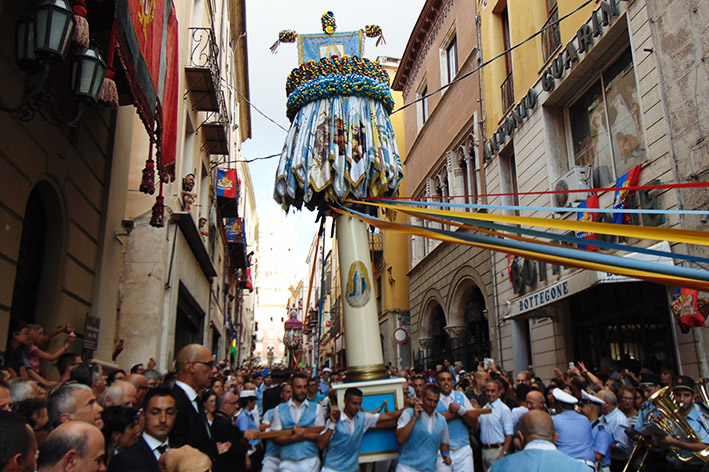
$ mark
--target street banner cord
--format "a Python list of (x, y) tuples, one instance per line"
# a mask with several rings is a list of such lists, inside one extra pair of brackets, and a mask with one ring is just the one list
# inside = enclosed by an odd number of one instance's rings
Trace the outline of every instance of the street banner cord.
[(331, 207), (335, 212), (352, 216), (382, 229), (460, 244), (502, 252), (552, 264), (598, 271), (626, 276), (666, 285), (693, 288), (704, 291), (709, 290), (709, 272), (677, 266), (667, 266), (660, 264), (591, 252), (583, 250), (476, 235), (422, 227), (414, 225), (394, 223), (371, 216), (352, 209), (341, 207)]
[[(498, 237), (505, 237), (517, 240), (559, 247), (568, 247), (568, 244), (586, 245), (588, 240), (583, 237), (526, 229), (513, 225), (507, 225), (477, 221), (464, 217), (449, 217), (449, 219), (442, 219), (420, 213), (410, 212), (405, 209), (399, 209), (400, 213), (422, 218), (430, 221), (457, 226), (461, 228), (486, 233)], [(594, 240), (594, 245), (605, 249), (639, 253), (662, 257), (686, 260), (692, 262), (709, 264), (709, 259), (697, 256), (669, 252), (600, 240)], [(551, 242), (541, 241), (534, 239), (520, 237), (510, 233), (522, 234), (551, 240)]]
[[(539, 207), (535, 206), (501, 205), (473, 204), (449, 202), (427, 202), (423, 201), (391, 199), (377, 199), (376, 201), (385, 203), (409, 205), (423, 207), (454, 208), (465, 208), (474, 209), (497, 210), (532, 211), (539, 211), (563, 213), (584, 213), (590, 210), (585, 207)], [(594, 208), (599, 213), (620, 214), (631, 213), (638, 214), (661, 215), (675, 214), (676, 215), (704, 215), (709, 213), (709, 210), (678, 210), (654, 209), (602, 208)], [(464, 197), (447, 197), (451, 199)]]
[(442, 217), (461, 217), (474, 220), (559, 229), (568, 231), (585, 232), (591, 232), (619, 236), (631, 237), (643, 239), (664, 240), (682, 243), (702, 245), (709, 245), (709, 239), (706, 232), (702, 231), (641, 226), (625, 224), (603, 223), (587, 221), (560, 220), (532, 217), (483, 213), (458, 212), (447, 210), (404, 208), (386, 203), (374, 202), (358, 202), (347, 200), (347, 204), (364, 204), (385, 209)]
[(481, 194), (436, 196), (422, 196), (418, 197), (410, 196), (401, 197), (391, 196), (363, 197), (362, 200), (416, 200), (425, 199), (429, 200), (475, 198), (510, 196), (543, 195), (579, 193), (599, 193), (611, 191), (628, 190), (626, 191), (649, 190), (704, 188), (709, 188), (709, 182), (687, 182), (683, 183), (654, 184), (617, 187), (619, 186), (592, 188), (541, 191), (519, 192)]

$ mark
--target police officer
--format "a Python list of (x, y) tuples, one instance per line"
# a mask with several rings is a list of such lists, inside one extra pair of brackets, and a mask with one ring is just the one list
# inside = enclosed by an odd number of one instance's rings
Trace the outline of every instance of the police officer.
[(552, 417), (556, 431), (558, 435), (557, 445), (557, 449), (571, 457), (584, 463), (594, 470), (596, 458), (593, 452), (593, 438), (591, 428), (591, 424), (587, 418), (575, 411), (575, 407), (578, 401), (575, 397), (555, 387), (552, 393), (561, 410), (560, 413)]
[[(689, 425), (694, 431), (700, 439), (700, 443), (682, 441), (670, 435), (666, 436), (661, 442), (662, 445), (668, 447), (676, 447), (683, 450), (681, 454), (683, 458), (688, 458), (692, 457), (692, 452), (699, 452), (709, 447), (709, 417), (702, 413), (699, 409), (694, 407), (693, 400), (695, 393), (695, 384), (692, 378), (685, 376), (677, 376), (672, 381), (674, 398), (679, 408), (678, 413), (683, 416)], [(696, 460), (688, 463), (680, 461), (673, 454), (668, 457), (668, 470), (685, 471), (698, 471), (703, 470), (705, 463), (700, 460)]]
[(602, 407), (605, 402), (601, 399), (588, 393), (584, 390), (581, 390), (581, 399), (579, 402), (579, 409), (581, 414), (587, 417), (591, 423), (593, 442), (593, 451), (598, 465), (597, 470), (604, 472), (610, 471), (610, 451), (613, 440), (612, 436), (607, 430), (600, 417)]
[[(641, 405), (634, 428), (635, 431), (641, 431), (643, 427), (648, 424), (648, 416), (654, 406), (648, 399), (662, 388), (660, 375), (652, 373), (641, 373), (639, 379), (639, 390), (643, 395), (646, 401)], [(644, 462), (643, 470), (647, 472), (664, 472), (666, 469), (666, 451), (647, 443), (638, 447), (650, 447)], [(643, 452), (641, 452), (635, 460), (631, 467), (636, 470), (639, 465)]]

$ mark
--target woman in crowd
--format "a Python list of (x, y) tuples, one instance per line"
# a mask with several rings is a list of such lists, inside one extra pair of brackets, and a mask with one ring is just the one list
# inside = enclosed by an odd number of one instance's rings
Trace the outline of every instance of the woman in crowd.
[(214, 415), (216, 408), (216, 393), (213, 391), (208, 389), (202, 394), (201, 399), (203, 406), (209, 425), (211, 426), (214, 419)]
[(618, 407), (625, 415), (629, 422), (630, 428), (633, 428), (637, 420), (638, 410), (635, 406), (635, 400), (637, 392), (635, 388), (631, 386), (625, 385), (618, 390)]
[(106, 463), (108, 464), (112, 457), (133, 445), (138, 441), (142, 432), (137, 413), (130, 408), (121, 406), (110, 406), (105, 408), (101, 415), (104, 423), (102, 430), (105, 439), (106, 447)]

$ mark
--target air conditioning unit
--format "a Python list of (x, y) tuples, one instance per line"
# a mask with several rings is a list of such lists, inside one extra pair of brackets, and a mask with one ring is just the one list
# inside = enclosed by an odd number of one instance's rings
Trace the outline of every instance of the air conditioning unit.
[[(579, 190), (590, 189), (592, 181), (592, 168), (588, 166), (586, 167), (576, 167), (570, 170), (567, 174), (555, 181), (552, 187), (552, 191)], [(571, 192), (567, 193), (555, 193), (551, 194), (551, 202), (553, 207), (572, 207), (582, 202), (588, 198), (590, 194), (589, 192)]]

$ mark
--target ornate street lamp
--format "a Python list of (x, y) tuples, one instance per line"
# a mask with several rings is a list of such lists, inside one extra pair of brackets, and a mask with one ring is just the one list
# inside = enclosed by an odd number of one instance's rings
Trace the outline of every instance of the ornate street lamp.
[[(0, 99), (0, 110), (16, 114), (23, 121), (30, 121), (38, 110), (48, 122), (63, 125), (76, 126), (83, 112), (85, 105), (96, 101), (108, 67), (96, 47), (92, 46), (77, 54), (73, 60), (72, 75), (70, 87), (73, 104), (57, 100), (53, 92), (54, 83), (49, 79), (53, 64), (64, 61), (67, 54), (76, 23), (70, 2), (66, 0), (43, 0), (20, 18), (15, 24), (16, 54), (16, 62), (19, 68), (26, 73), (23, 95), (17, 106), (8, 106)], [(68, 116), (67, 110), (74, 110), (74, 116)], [(36, 75), (41, 75), (37, 80), (32, 78)]]

